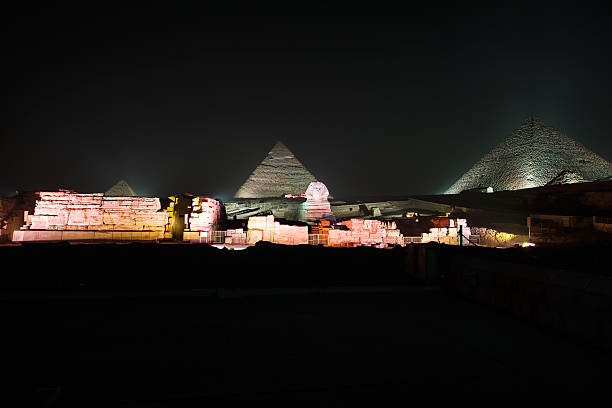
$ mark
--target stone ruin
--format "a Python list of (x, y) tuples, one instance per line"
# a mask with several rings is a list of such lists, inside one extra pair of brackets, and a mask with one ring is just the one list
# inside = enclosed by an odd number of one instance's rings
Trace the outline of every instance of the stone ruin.
[(464, 245), (469, 245), (469, 239), (472, 233), (467, 224), (467, 219), (454, 219), (450, 218), (448, 219), (442, 219), (432, 220), (434, 223), (434, 227), (429, 229), (429, 232), (421, 234), (421, 243), (436, 242), (451, 245), (459, 245), (460, 241), (459, 233), (461, 231), (464, 237)]
[(316, 178), (312, 175), (283, 143), (279, 141), (274, 146), (263, 161), (259, 164), (245, 182), (234, 195), (235, 198), (256, 198), (275, 197), (280, 198), (287, 194), (298, 196), (304, 193), (310, 183), (316, 181)]
[(388, 222), (372, 219), (351, 219), (339, 223), (347, 229), (333, 228), (324, 231), (328, 236), (328, 245), (333, 246), (351, 246), (366, 245), (373, 246), (404, 245), (403, 237), (394, 222)]
[(522, 189), (543, 186), (549, 183), (554, 184), (597, 180), (612, 177), (612, 164), (576, 141), (536, 117), (530, 117), (511, 135), (497, 145), (447, 190), (445, 194), (455, 194), (466, 190), (485, 189), (491, 187), (493, 191)]
[(218, 200), (212, 198), (201, 196), (194, 196), (191, 202), (191, 210), (189, 214), (182, 215), (188, 221), (184, 224), (183, 241), (193, 241), (206, 242), (211, 240), (212, 235), (218, 228), (221, 221), (222, 209), (222, 203)]
[(193, 197), (192, 206), (192, 211), (189, 217), (189, 229), (193, 231), (210, 231), (214, 230), (220, 221), (221, 211), (221, 202), (215, 199), (207, 197), (198, 197)]
[(25, 226), (19, 231), (15, 231), (13, 235), (13, 241), (45, 240), (95, 240), (99, 239), (112, 240), (152, 240), (163, 238), (168, 218), (166, 211), (161, 209), (159, 198), (149, 197), (129, 197), (107, 196), (103, 193), (81, 194), (71, 190), (61, 190), (56, 192), (39, 192), (33, 214), (25, 213)]
[(254, 244), (261, 240), (280, 244), (293, 245), (308, 244), (308, 226), (284, 225), (275, 220), (272, 214), (267, 216), (254, 216), (249, 218), (248, 223), (248, 227), (247, 244)]

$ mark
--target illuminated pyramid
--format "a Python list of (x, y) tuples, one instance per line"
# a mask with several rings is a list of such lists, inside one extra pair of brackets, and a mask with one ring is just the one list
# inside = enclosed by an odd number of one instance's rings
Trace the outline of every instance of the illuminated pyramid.
[(120, 180), (113, 186), (105, 192), (105, 196), (133, 197), (138, 196), (130, 186), (124, 180)]
[[(612, 164), (561, 132), (551, 127), (536, 117), (530, 117), (517, 129), (488, 153), (446, 191), (447, 194), (455, 194), (465, 190), (493, 188), (493, 191), (522, 189), (566, 182), (591, 181), (612, 176)], [(559, 177), (562, 175), (571, 175), (571, 177)]]
[(235, 198), (251, 198), (280, 197), (286, 194), (300, 195), (305, 193), (308, 187), (311, 182), (317, 181), (315, 177), (297, 160), (293, 154), (283, 143), (279, 141), (274, 146), (263, 161), (259, 164), (245, 182), (234, 195)]

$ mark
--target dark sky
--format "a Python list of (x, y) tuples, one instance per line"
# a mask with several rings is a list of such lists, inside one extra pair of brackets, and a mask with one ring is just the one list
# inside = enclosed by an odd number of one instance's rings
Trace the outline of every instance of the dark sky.
[(1, 136), (2, 170), (0, 194), (21, 190), (72, 188), (82, 192), (104, 191), (122, 177), (139, 193), (162, 196), (181, 191), (210, 194), (226, 199), (231, 196), (277, 140), (282, 140), (335, 197), (441, 192), (529, 115), (537, 115), (610, 161), (612, 157), (611, 121), (612, 65), (610, 12), (601, 6), (555, 3), (548, 7), (511, 2), (494, 8), (447, 7), (437, 1), (431, 8), (343, 9), (322, 8), (286, 9), (260, 9), (176, 8), (169, 2), (158, 8), (105, 8), (103, 1), (95, 8), (56, 7), (4, 9), (2, 15), (2, 44), (3, 56)]

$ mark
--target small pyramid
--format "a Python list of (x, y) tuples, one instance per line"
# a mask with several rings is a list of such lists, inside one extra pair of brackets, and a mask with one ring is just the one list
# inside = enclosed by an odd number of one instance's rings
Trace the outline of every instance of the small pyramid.
[(111, 196), (130, 197), (134, 197), (138, 196), (134, 191), (127, 183), (124, 179), (120, 180), (108, 190), (105, 192), (105, 196)]
[(235, 198), (253, 198), (280, 197), (286, 194), (291, 194), (295, 195), (304, 194), (308, 186), (312, 182), (317, 181), (315, 177), (297, 160), (293, 154), (283, 143), (279, 141), (274, 146), (263, 161), (258, 165), (245, 182), (234, 195)]
[(489, 152), (447, 190), (445, 194), (455, 194), (471, 189), (492, 187), (493, 191), (522, 189), (543, 186), (550, 182), (564, 182), (557, 177), (563, 174), (572, 174), (571, 180), (591, 181), (612, 176), (612, 164), (573, 139), (536, 117), (530, 117), (517, 129)]
[(563, 171), (558, 175), (548, 182), (547, 185), (570, 184), (581, 183), (587, 181), (581, 175), (574, 172), (568, 171)]

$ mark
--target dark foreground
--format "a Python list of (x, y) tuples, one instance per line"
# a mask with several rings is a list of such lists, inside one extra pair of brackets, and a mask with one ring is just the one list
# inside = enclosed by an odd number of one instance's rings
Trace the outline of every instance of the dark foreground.
[(270, 401), (327, 403), (396, 397), (408, 400), (416, 394), (430, 394), (436, 398), (445, 393), (527, 393), (552, 394), (586, 392), (585, 397), (607, 389), (611, 359), (608, 355), (449, 296), (434, 288), (419, 287), (393, 293), (254, 297), (222, 299), (204, 298), (139, 298), (114, 300), (33, 302), (11, 305), (20, 312), (3, 318), (11, 333), (7, 350), (10, 354), (9, 385), (25, 399), (58, 398), (58, 406), (198, 406), (209, 401), (266, 402)]
[[(208, 403), (262, 402), (303, 403), (319, 406), (398, 398), (412, 403), (417, 395), (435, 399), (468, 396), (473, 399), (493, 392), (510, 397), (527, 393), (551, 397), (574, 392), (587, 399), (608, 391), (612, 359), (610, 353), (547, 329), (500, 314), (492, 308), (469, 302), (438, 287), (421, 284), (406, 277), (404, 252), (356, 251), (350, 260), (341, 252), (305, 249), (312, 256), (290, 270), (284, 267), (302, 249), (278, 252), (275, 260), (266, 249), (253, 259), (247, 252), (233, 268), (251, 266), (250, 270), (228, 270), (227, 275), (242, 277), (232, 288), (215, 269), (207, 276), (203, 259), (198, 274), (178, 272), (197, 266), (196, 261), (206, 255), (217, 268), (232, 258), (212, 262), (217, 253), (194, 247), (173, 250), (142, 259), (114, 259), (113, 279), (104, 279), (100, 271), (109, 266), (110, 258), (89, 269), (81, 269), (85, 259), (66, 267), (57, 282), (50, 278), (40, 282), (42, 271), (24, 268), (30, 279), (10, 280), (17, 290), (3, 292), (2, 305), (3, 338), (3, 384), (9, 387), (3, 398), (17, 398), (29, 406), (107, 406), (111, 407), (202, 406)], [(146, 290), (134, 286), (154, 263), (160, 264)], [(272, 281), (292, 272), (299, 274), (283, 281), (294, 285), (287, 289), (273, 288)], [(265, 278), (260, 288), (247, 282), (257, 282), (257, 272)], [(35, 290), (25, 291), (26, 282), (39, 283)], [(162, 276), (168, 276), (169, 288), (164, 288)], [(159, 259), (176, 252), (165, 264)], [(140, 261), (143, 269), (130, 274)], [(64, 247), (56, 253), (70, 252)], [(177, 270), (166, 269), (175, 263)]]

